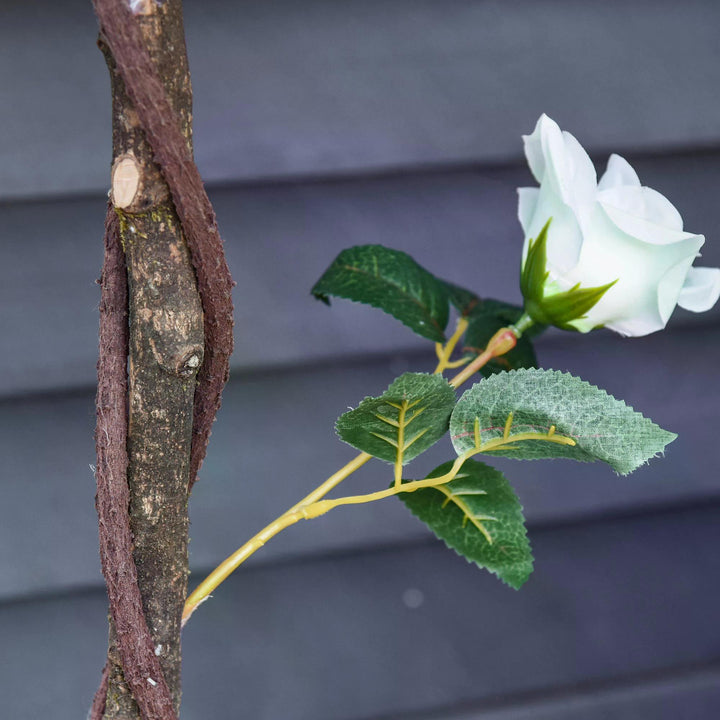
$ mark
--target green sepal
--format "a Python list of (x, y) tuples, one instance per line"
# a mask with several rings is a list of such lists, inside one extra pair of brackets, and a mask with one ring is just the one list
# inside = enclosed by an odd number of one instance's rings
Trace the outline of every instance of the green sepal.
[[(443, 376), (418, 373), (405, 373), (394, 381), (381, 396), (365, 398), (356, 409), (344, 413), (336, 422), (336, 430), (341, 439), (357, 449), (389, 462), (396, 462), (400, 453), (402, 464), (406, 464), (437, 442), (448, 430), (450, 416), (456, 400), (455, 391)], [(400, 445), (401, 431), (404, 440)]]
[(423, 268), (408, 254), (379, 245), (365, 245), (352, 247), (341, 252), (310, 291), (317, 298), (328, 304), (330, 296), (340, 297), (376, 307), (391, 315), (422, 337), (438, 342), (445, 341), (444, 333), (449, 317), (449, 298), (446, 284)]
[(553, 325), (564, 330), (578, 330), (571, 323), (577, 320), (583, 319), (617, 280), (604, 285), (590, 288), (581, 288), (579, 284), (566, 291), (546, 294), (549, 271), (547, 271), (547, 237), (552, 218), (550, 218), (536, 238), (530, 240), (525, 261), (522, 268), (520, 284), (525, 304), (525, 310), (538, 324)]
[[(500, 471), (480, 462), (468, 460), (464, 464), (456, 478), (448, 483), (398, 495), (415, 516), (427, 524), (433, 532), (451, 548), (471, 562), (494, 573), (507, 584), (516, 589), (522, 586), (532, 572), (533, 560), (524, 522), (522, 508), (511, 487)], [(429, 474), (429, 478), (443, 475), (450, 470), (452, 463), (445, 463)]]
[(663, 451), (677, 436), (661, 428), (624, 403), (585, 381), (566, 373), (550, 370), (523, 369), (506, 373), (501, 373), (480, 381), (462, 395), (452, 414), (450, 428), (453, 445), (458, 455), (475, 446), (474, 429), (477, 417), (482, 444), (502, 436), (508, 417), (512, 412), (512, 423), (509, 438), (521, 433), (548, 433), (553, 425), (556, 434), (572, 438), (576, 445), (566, 445), (544, 440), (525, 440), (508, 444), (487, 454), (523, 459), (566, 458), (587, 462), (598, 460), (608, 463), (618, 474), (626, 475)]
[(527, 302), (540, 302), (544, 296), (545, 284), (549, 276), (549, 272), (546, 268), (547, 262), (547, 234), (552, 218), (550, 218), (543, 227), (536, 239), (530, 239), (527, 254), (521, 272), (520, 285), (522, 294), (527, 307)]

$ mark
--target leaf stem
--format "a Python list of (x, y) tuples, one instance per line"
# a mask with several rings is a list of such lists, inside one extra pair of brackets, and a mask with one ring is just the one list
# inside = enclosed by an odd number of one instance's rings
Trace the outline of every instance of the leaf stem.
[(488, 343), (486, 349), (480, 354), (466, 367), (453, 378), (449, 381), (452, 386), (456, 388), (462, 384), (481, 368), (491, 360), (508, 352), (515, 347), (520, 333), (512, 327), (507, 327), (499, 329)]
[(403, 400), (398, 409), (398, 436), (396, 454), (396, 459), (394, 465), (394, 481), (395, 487), (399, 487), (402, 482), (403, 460), (405, 445), (404, 432), (406, 423), (405, 420), (408, 404), (407, 400)]
[(269, 540), (284, 529), (297, 522), (308, 517), (304, 509), (317, 502), (342, 481), (373, 457), (366, 453), (361, 453), (332, 475), (304, 498), (254, 536), (213, 570), (197, 587), (186, 600), (183, 611), (182, 620), (183, 627), (198, 606), (241, 564)]
[[(471, 448), (458, 457), (448, 473), (442, 476), (404, 483), (398, 487), (394, 485), (384, 490), (362, 495), (349, 496), (328, 500), (321, 500), (303, 508), (306, 518), (318, 517), (339, 506), (355, 504), (364, 504), (396, 495), (400, 493), (412, 492), (425, 488), (446, 484), (455, 478), (465, 461), (476, 454), (496, 450), (500, 448), (517, 442), (533, 440), (539, 440), (572, 446), (576, 444), (575, 439), (555, 433), (555, 426), (551, 426), (547, 433), (526, 432), (510, 436), (505, 435), (488, 441), (479, 446)], [(506, 428), (512, 423), (512, 413), (508, 417)], [(475, 437), (480, 436), (476, 430)]]
[[(188, 597), (185, 603), (182, 619), (183, 626), (198, 606), (238, 567), (270, 539), (283, 530), (301, 520), (316, 517), (339, 505), (364, 503), (390, 496), (448, 482), (453, 479), (464, 462), (471, 456), (520, 439), (543, 439), (555, 442), (573, 441), (562, 436), (552, 436), (554, 429), (546, 436), (539, 437), (538, 433), (528, 433), (507, 438), (499, 438), (480, 445), (477, 423), (475, 431), (476, 447), (459, 456), (448, 474), (439, 478), (434, 478), (402, 484), (402, 459), (403, 437), (399, 438), (397, 459), (394, 470), (394, 485), (391, 489), (365, 495), (323, 501), (322, 498), (342, 481), (373, 457), (367, 453), (362, 453), (340, 469), (304, 498), (254, 536), (213, 570)], [(460, 373), (449, 382), (453, 387), (457, 388), (490, 360), (512, 349), (515, 345), (520, 333), (512, 328), (503, 328), (493, 336), (484, 352), (479, 355)], [(468, 326), (468, 320), (460, 317), (454, 333), (445, 345), (435, 344), (439, 362), (434, 374), (439, 374), (445, 369), (463, 364), (465, 360), (450, 362), (449, 358)], [(403, 426), (404, 416), (399, 422)]]
[(457, 323), (456, 330), (446, 344), (436, 343), (436, 352), (439, 362), (435, 369), (433, 374), (441, 374), (445, 369), (459, 366), (465, 364), (467, 360), (463, 359), (453, 362), (449, 360), (453, 352), (459, 341), (467, 329), (469, 323), (465, 317), (459, 317)]

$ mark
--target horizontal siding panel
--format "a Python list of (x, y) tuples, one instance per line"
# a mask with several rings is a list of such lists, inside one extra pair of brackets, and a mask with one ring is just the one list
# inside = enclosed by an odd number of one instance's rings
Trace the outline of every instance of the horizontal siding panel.
[[(546, 0), (485, 0), (374, 0), (240, 1), (206, 0), (186, 3), (186, 25), (195, 96), (195, 137), (199, 165), (207, 180), (218, 181), (354, 172), (432, 164), (503, 161), (521, 155), (520, 134), (528, 132), (541, 112), (548, 112), (592, 148), (627, 149), (711, 146), (720, 142), (720, 66), (717, 62), (715, 30), (720, 23), (720, 6), (713, 0), (638, 0), (617, 4)], [(109, 90), (103, 61), (95, 46), (96, 23), (85, 0), (41, 1), (29, 4), (3, 3), (0, 27), (0, 78), (3, 130), (0, 140), (0, 198), (104, 190), (108, 185), (110, 150)]]
[[(431, 712), (414, 715), (393, 716), (392, 720), (575, 720), (708, 720), (720, 714), (720, 667), (715, 664), (705, 669), (660, 673), (653, 680), (628, 678), (616, 684), (566, 692), (559, 691), (552, 699), (531, 700), (524, 702), (498, 702), (499, 708), (479, 708), (475, 711), (454, 712), (446, 711), (439, 714)], [(387, 715), (373, 720), (391, 720)]]
[[(543, 530), (535, 532), (536, 576), (518, 593), (472, 567), (436, 542), (251, 569), (232, 579), (198, 611), (184, 631), (183, 719), (194, 720), (240, 716), (260, 720), (360, 720), (404, 717), (440, 707), (473, 706), (590, 683), (619, 682), (625, 677), (717, 663), (720, 640), (719, 594), (720, 560), (716, 548), (718, 504), (702, 508)], [(5, 716), (14, 720), (74, 720), (85, 715), (99, 675), (106, 638), (104, 593), (95, 592), (0, 605), (0, 633), (5, 664), (0, 678)], [(657, 703), (637, 706), (631, 720), (658, 720)], [(685, 720), (708, 720), (718, 713), (704, 715), (678, 714)], [(688, 708), (703, 707), (692, 697)], [(710, 707), (717, 708), (716, 696), (710, 695)], [(595, 717), (581, 713), (564, 717)]]
[[(424, 348), (428, 345), (383, 313), (339, 300), (331, 310), (309, 296), (310, 288), (338, 252), (353, 244), (380, 243), (406, 251), (435, 272), (488, 297), (519, 301), (518, 268), (523, 236), (516, 218), (516, 186), (530, 183), (529, 173), (521, 167), (479, 172), (424, 173), (338, 181), (225, 188), (211, 192), (225, 239), (230, 266), (235, 279), (236, 331), (235, 370), (312, 364), (326, 359)], [(0, 397), (94, 384), (97, 341), (98, 276), (102, 259), (101, 236), (105, 203), (100, 197), (83, 200), (0, 204), (0, 337), (10, 339), (12, 351), (4, 353)], [(631, 157), (645, 182), (670, 196), (685, 217), (687, 229), (708, 234), (701, 264), (720, 267), (720, 206), (716, 201), (720, 180), (720, 153), (663, 157)], [(671, 324), (720, 318), (720, 307), (701, 316), (678, 311)]]
[[(538, 343), (541, 365), (572, 372), (616, 395), (680, 437), (668, 449), (665, 459), (656, 460), (629, 477), (617, 477), (607, 466), (555, 461), (521, 463), (493, 458), (517, 488), (531, 523), (538, 524), (720, 497), (720, 457), (715, 435), (718, 390), (717, 359), (720, 355), (720, 333), (697, 328), (630, 341), (599, 335)], [(393, 356), (383, 359), (236, 377), (228, 386), (219, 419), (214, 428), (209, 454), (191, 501), (191, 561), (196, 575), (211, 567), (354, 456), (354, 451), (334, 437), (334, 419), (369, 394), (381, 393), (395, 376), (407, 370), (431, 370), (427, 356)], [(89, 465), (94, 463), (92, 394), (88, 392), (0, 402), (0, 492), (0, 597), (17, 597), (100, 583), (96, 519), (93, 505), (94, 481)], [(398, 501), (388, 500), (362, 508), (343, 508), (283, 532), (252, 559), (258, 562), (416, 540), (427, 535), (425, 529)], [(372, 463), (343, 484), (342, 494), (361, 493), (384, 487), (390, 477), (389, 465)], [(445, 439), (410, 466), (417, 478), (455, 455)], [(692, 374), (686, 371), (692, 357)]]

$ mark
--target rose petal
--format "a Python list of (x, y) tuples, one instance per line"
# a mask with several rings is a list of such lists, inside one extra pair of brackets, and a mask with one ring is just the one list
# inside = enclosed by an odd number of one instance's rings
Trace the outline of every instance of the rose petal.
[(641, 337), (664, 329), (665, 323), (655, 315), (651, 313), (643, 313), (632, 317), (608, 323), (605, 327), (612, 330), (625, 337)]
[(597, 178), (594, 166), (589, 156), (574, 136), (563, 130), (562, 135), (565, 146), (566, 170), (567, 175), (563, 180), (568, 183), (570, 189), (568, 193), (571, 197), (573, 206), (594, 202), (597, 189)]
[(633, 187), (640, 187), (641, 183), (635, 171), (629, 163), (621, 156), (613, 153), (609, 158), (606, 171), (598, 183), (598, 190), (600, 191), (618, 187), (632, 186)]
[(537, 206), (539, 192), (539, 188), (518, 188), (518, 217), (524, 232), (527, 235), (530, 226), (534, 217)]
[[(598, 194), (598, 201), (612, 221), (619, 229), (635, 238), (652, 245), (667, 245), (697, 237), (702, 237), (691, 233), (687, 233), (674, 227), (663, 226), (643, 216), (648, 198), (653, 207), (651, 213), (654, 218), (661, 212), (660, 206), (655, 195), (644, 192), (648, 188), (613, 188)], [(666, 205), (662, 211), (668, 212)]]
[(547, 131), (547, 123), (554, 123), (544, 114), (539, 118), (533, 131), (530, 135), (523, 135), (524, 149), (530, 170), (538, 183), (542, 183), (545, 173), (546, 167), (545, 156), (543, 150), (542, 137), (544, 130)]
[(720, 296), (720, 268), (697, 268), (691, 267), (687, 274), (684, 284), (680, 292), (678, 303), (684, 309), (695, 312), (705, 312), (715, 305)]
[(682, 218), (676, 208), (660, 193), (650, 188), (644, 187), (625, 187), (609, 188), (598, 193), (597, 197), (599, 202), (606, 206), (610, 206), (653, 224), (668, 229), (680, 232), (684, 231)]
[[(690, 236), (673, 244), (653, 245), (619, 231), (601, 205), (597, 204), (595, 214), (589, 215), (578, 265), (558, 279), (564, 290), (579, 282), (584, 287), (596, 287), (618, 280), (588, 314), (587, 323), (593, 326), (602, 324), (624, 335), (644, 335), (663, 328), (676, 303), (687, 272), (704, 240), (703, 236)], [(684, 264), (674, 272), (678, 264)]]
[(526, 240), (523, 255), (523, 262), (526, 255), (529, 238), (536, 238), (548, 220), (552, 218), (548, 231), (547, 254), (547, 266), (552, 275), (560, 275), (572, 269), (577, 263), (583, 245), (583, 234), (578, 215), (572, 208), (560, 199), (551, 184), (546, 182), (541, 186), (537, 198), (537, 210), (525, 230)]
[(563, 202), (573, 207), (593, 201), (597, 186), (596, 173), (591, 160), (576, 138), (569, 133), (561, 131), (557, 123), (544, 114), (539, 119), (532, 134), (528, 136), (523, 136), (526, 157), (533, 175), (540, 184), (550, 183)]
[(573, 184), (574, 166), (572, 158), (568, 152), (563, 134), (556, 122), (544, 116), (545, 120), (541, 127), (541, 139), (545, 163), (545, 171), (541, 185), (550, 184), (554, 191), (565, 204), (573, 206), (574, 202)]
[(652, 188), (643, 187), (642, 192), (645, 208), (644, 218), (649, 221), (658, 225), (664, 226), (677, 231), (683, 231), (683, 221), (681, 215), (671, 202), (660, 193)]
[(694, 255), (688, 254), (671, 267), (668, 270), (661, 278), (657, 285), (658, 307), (659, 311), (664, 323), (667, 323), (678, 302), (681, 292), (694, 259)]

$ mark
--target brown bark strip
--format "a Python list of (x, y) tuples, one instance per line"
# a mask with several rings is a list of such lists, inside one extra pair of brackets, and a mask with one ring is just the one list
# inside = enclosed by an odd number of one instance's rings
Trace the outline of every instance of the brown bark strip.
[(126, 89), (169, 188), (187, 240), (196, 274), (204, 313), (205, 358), (199, 373), (195, 399), (193, 434), (189, 483), (191, 488), (204, 458), (213, 422), (221, 401), (221, 393), (229, 372), (229, 360), (233, 345), (232, 326), (232, 280), (227, 266), (215, 216), (176, 113), (167, 98), (163, 84), (144, 44), (141, 31), (126, 2), (115, 0), (93, 0), (104, 38), (116, 63)]
[(106, 663), (103, 670), (99, 687), (95, 694), (88, 716), (88, 720), (101, 720), (105, 710), (110, 668), (108, 663)]
[[(170, 720), (176, 717), (171, 694), (163, 676), (159, 659), (155, 656), (153, 640), (146, 623), (133, 555), (133, 541), (128, 514), (129, 494), (127, 479), (127, 378), (126, 369), (129, 337), (127, 316), (128, 298), (124, 255), (120, 243), (118, 219), (113, 209), (109, 207), (105, 232), (105, 260), (101, 283), (100, 324), (100, 354), (98, 364), (98, 387), (96, 403), (97, 490), (96, 503), (99, 517), (100, 555), (110, 601), (111, 613), (127, 682), (144, 718), (148, 720)], [(96, 696), (92, 711), (96, 713), (104, 712), (104, 701)], [(102, 714), (92, 714), (93, 720), (98, 720)]]

